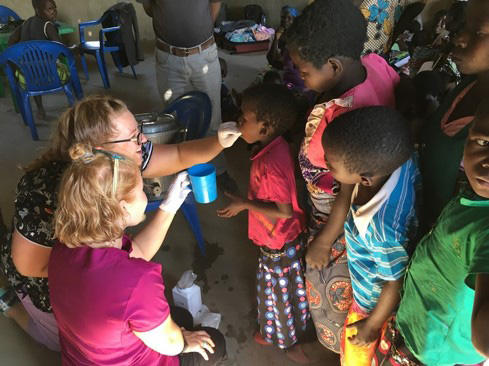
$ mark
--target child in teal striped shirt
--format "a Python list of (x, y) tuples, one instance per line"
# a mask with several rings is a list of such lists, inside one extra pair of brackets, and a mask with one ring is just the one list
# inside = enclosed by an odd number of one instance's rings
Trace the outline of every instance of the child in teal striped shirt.
[(348, 267), (350, 272), (354, 299), (345, 322), (345, 330), (341, 342), (342, 365), (355, 366), (370, 366), (382, 329), (397, 307), (402, 280), (409, 259), (408, 244), (415, 233), (417, 225), (416, 204), (416, 189), (419, 174), (413, 155), (413, 147), (408, 126), (399, 113), (390, 108), (378, 106), (356, 109), (337, 117), (325, 131), (322, 139), (327, 165), (334, 178), (342, 184), (350, 184), (355, 185), (352, 197), (352, 203), (345, 225), (345, 235), (347, 246)]

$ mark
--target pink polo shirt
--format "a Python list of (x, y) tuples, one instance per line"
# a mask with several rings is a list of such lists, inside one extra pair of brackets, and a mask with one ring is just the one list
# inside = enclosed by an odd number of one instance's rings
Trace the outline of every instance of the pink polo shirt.
[(130, 239), (126, 235), (123, 239), (123, 248), (102, 248), (94, 249), (89, 247), (69, 248), (59, 243), (54, 245), (49, 262), (49, 283), (51, 302), (54, 314), (58, 323), (63, 365), (112, 365), (179, 366), (178, 356), (166, 356), (152, 350), (134, 335), (133, 331), (143, 332), (151, 330), (163, 323), (169, 315), (169, 306), (164, 294), (164, 286), (161, 274), (161, 264), (128, 257), (132, 247)]
[(338, 98), (316, 105), (310, 113), (305, 129), (305, 136), (299, 154), (299, 162), (304, 179), (310, 192), (325, 192), (332, 194), (334, 180), (327, 169), (324, 157), (324, 150), (322, 146), (322, 136), (325, 129), (336, 117), (350, 110), (370, 106), (387, 106), (395, 108), (395, 98), (394, 91), (400, 78), (393, 68), (389, 66), (383, 58), (376, 54), (369, 54), (360, 59), (366, 71), (366, 77), (364, 81), (346, 92)]
[(287, 143), (281, 136), (276, 138), (251, 158), (252, 162), (250, 176), (248, 199), (286, 204), (292, 204), (293, 210), (293, 217), (286, 219), (275, 219), (258, 212), (249, 210), (249, 218), (248, 231), (249, 239), (259, 246), (266, 246), (271, 249), (281, 249), (285, 243), (292, 241), (304, 230), (305, 222), (304, 213), (298, 205), (294, 169), (294, 163)]

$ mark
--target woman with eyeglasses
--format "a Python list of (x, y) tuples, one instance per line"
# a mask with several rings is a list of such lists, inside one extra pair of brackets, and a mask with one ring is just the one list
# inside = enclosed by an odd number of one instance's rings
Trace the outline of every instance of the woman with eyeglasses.
[(142, 365), (149, 366), (214, 365), (226, 355), (224, 336), (215, 329), (207, 328), (191, 331), (192, 324), (184, 326), (185, 319), (179, 319), (183, 313), (191, 319), (191, 315), (183, 309), (171, 311), (164, 294), (164, 286), (161, 274), (161, 265), (150, 261), (159, 249), (176, 212), (190, 191), (187, 172), (179, 173), (170, 187), (166, 199), (160, 204), (161, 226), (156, 228), (149, 221), (133, 239), (124, 234), (125, 228), (137, 225), (144, 221), (147, 198), (143, 190), (143, 182), (138, 164), (121, 155), (77, 143), (70, 151), (70, 156), (73, 160), (64, 173), (59, 186), (58, 205), (54, 215), (54, 233), (57, 240), (52, 250), (48, 266), (51, 301), (53, 311), (58, 323), (61, 347), (62, 363), (68, 365)]
[[(195, 164), (209, 161), (225, 148), (232, 146), (240, 134), (234, 123), (223, 123), (217, 136), (175, 144), (152, 144), (139, 130), (139, 126), (133, 115), (122, 101), (109, 96), (89, 96), (64, 112), (61, 117), (47, 150), (37, 159), (25, 168), (25, 173), (18, 183), (15, 202), (14, 225), (12, 233), (0, 243), (1, 267), (9, 282), (9, 288), (4, 289), (0, 288), (0, 312), (13, 319), (38, 342), (53, 350), (59, 350), (58, 328), (51, 308), (48, 285), (48, 263), (54, 241), (53, 215), (57, 207), (57, 190), (62, 175), (70, 161), (69, 148), (78, 143), (86, 144), (126, 156), (140, 167), (143, 177), (157, 177), (173, 174)], [(165, 219), (158, 209), (150, 225), (160, 228)]]

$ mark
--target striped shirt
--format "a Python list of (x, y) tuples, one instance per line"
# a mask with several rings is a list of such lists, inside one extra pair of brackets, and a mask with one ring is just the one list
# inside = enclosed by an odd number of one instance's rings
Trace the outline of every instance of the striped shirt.
[[(419, 180), (419, 173), (414, 159), (410, 159), (395, 171), (391, 175), (384, 185), (370, 201), (361, 206), (352, 205), (347, 219), (345, 223), (345, 236), (347, 243), (348, 262), (351, 278), (354, 300), (363, 310), (370, 312), (374, 309), (380, 296), (385, 281), (395, 281), (403, 276), (407, 266), (409, 258), (407, 248), (409, 241), (415, 233), (417, 225), (417, 220), (415, 204), (416, 190)], [(353, 193), (353, 199), (356, 195), (358, 184)]]

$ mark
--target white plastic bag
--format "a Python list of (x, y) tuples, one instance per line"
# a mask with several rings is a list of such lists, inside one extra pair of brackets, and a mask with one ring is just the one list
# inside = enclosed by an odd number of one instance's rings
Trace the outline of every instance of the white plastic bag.
[(188, 310), (194, 318), (198, 315), (197, 314), (202, 307), (201, 290), (194, 282), (197, 277), (191, 270), (184, 272), (177, 284), (172, 290), (173, 297), (175, 305), (182, 307)]
[(194, 325), (200, 325), (203, 327), (211, 327), (217, 329), (218, 329), (221, 319), (221, 314), (219, 313), (211, 313), (206, 305), (202, 305), (202, 306), (198, 313), (196, 317), (194, 317)]
[(177, 284), (177, 287), (183, 289), (191, 287), (194, 283), (194, 282), (197, 278), (197, 275), (190, 270), (186, 270), (182, 275)]

